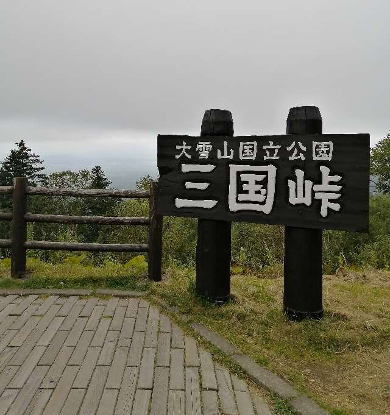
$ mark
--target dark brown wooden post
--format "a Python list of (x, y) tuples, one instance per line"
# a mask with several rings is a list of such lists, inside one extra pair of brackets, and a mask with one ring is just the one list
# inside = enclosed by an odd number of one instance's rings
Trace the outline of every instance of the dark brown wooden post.
[(25, 244), (27, 237), (27, 223), (25, 219), (25, 215), (27, 211), (27, 195), (26, 190), (28, 182), (26, 177), (18, 177), (14, 178), (13, 199), (13, 211), (11, 231), (12, 248), (11, 261), (11, 276), (15, 278), (21, 278), (25, 276), (26, 268), (26, 253)]
[[(198, 233), (196, 263), (196, 291), (198, 295), (205, 297), (217, 303), (222, 303), (227, 301), (230, 297), (230, 272), (231, 250), (231, 223), (226, 221), (208, 220), (198, 219)], [(205, 112), (202, 123), (201, 132), (202, 137), (210, 137), (210, 142), (212, 136), (228, 136), (232, 137), (234, 133), (233, 126), (233, 121), (231, 112), (226, 110), (210, 109)]]
[(148, 273), (149, 279), (156, 281), (161, 281), (162, 277), (162, 233), (163, 217), (157, 214), (157, 207), (158, 183), (152, 182), (150, 186), (149, 216), (150, 217), (149, 238), (149, 252)]
[[(285, 226), (285, 233), (284, 285), (284, 313), (292, 320), (301, 320), (305, 318), (314, 318), (318, 319), (323, 316), (322, 295), (322, 230)], [(316, 106), (292, 107), (288, 114), (286, 134), (322, 133), (322, 118), (319, 110)]]

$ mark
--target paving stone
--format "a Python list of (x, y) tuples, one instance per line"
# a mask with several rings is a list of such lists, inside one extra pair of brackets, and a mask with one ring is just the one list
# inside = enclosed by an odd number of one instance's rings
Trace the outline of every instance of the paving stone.
[(0, 337), (9, 329), (13, 330), (17, 330), (19, 328), (14, 328), (10, 327), (13, 326), (15, 321), (17, 318), (17, 316), (7, 315), (4, 319), (0, 320), (1, 321), (0, 326)]
[(60, 415), (77, 415), (81, 406), (85, 393), (85, 389), (71, 389), (69, 393), (68, 397), (61, 411)]
[(89, 299), (88, 299), (85, 305), (79, 315), (79, 317), (90, 317), (94, 308), (97, 304), (98, 303), (98, 299), (96, 298), (91, 298)]
[(46, 298), (44, 302), (35, 310), (34, 315), (42, 315), (48, 312), (48, 311), (53, 304), (55, 304), (59, 297), (57, 296), (48, 296), (50, 297)]
[(203, 390), (202, 392), (203, 408), (203, 414), (206, 415), (220, 415), (220, 412), (218, 406), (218, 395), (216, 391), (207, 390)]
[(197, 368), (193, 367), (185, 367), (186, 381), (186, 413), (191, 414), (197, 415), (197, 414), (201, 415), (201, 401), (199, 385), (200, 381), (199, 380), (199, 372)]
[(114, 297), (115, 298), (110, 298), (104, 311), (103, 314), (104, 317), (113, 317), (114, 315), (115, 310), (117, 306), (119, 299)]
[(154, 362), (155, 361), (156, 349), (154, 348), (144, 348), (144, 350), (141, 362), (139, 375), (138, 386), (139, 389), (152, 389), (153, 387)]
[(120, 297), (138, 297), (142, 296), (146, 294), (144, 291), (121, 290), (107, 289), (98, 289), (96, 290), (97, 294), (106, 295), (110, 295)]
[(96, 411), (100, 402), (101, 397), (108, 374), (109, 368), (106, 366), (97, 366), (94, 372), (90, 383), (83, 402), (80, 410), (79, 415), (86, 415), (95, 414)]
[(13, 357), (15, 354), (17, 350), (17, 348), (9, 347), (5, 347), (3, 351), (1, 352), (0, 353), (0, 372), (1, 374), (8, 363)]
[(69, 359), (73, 352), (74, 347), (63, 346), (59, 352), (56, 358), (51, 366), (43, 381), (42, 380), (41, 388), (49, 388), (54, 389), (57, 385), (67, 365)]
[(174, 348), (184, 348), (185, 346), (184, 340), (184, 336), (183, 332), (176, 324), (172, 324), (171, 339), (172, 342), (171, 347)]
[(17, 415), (24, 414), (28, 406), (32, 400), (38, 388), (48, 369), (48, 367), (42, 366), (37, 366), (34, 370), (17, 396), (8, 410), (7, 415)]
[(12, 340), (19, 332), (16, 330), (7, 330), (3, 336), (0, 340), (0, 353), (7, 347)]
[(125, 307), (120, 307), (118, 306), (115, 311), (114, 314), (112, 321), (111, 320), (110, 330), (116, 330), (120, 331), (122, 327), (124, 318), (125, 317), (126, 309)]
[(5, 415), (7, 412), (9, 408), (19, 392), (19, 389), (6, 389), (2, 394), (0, 397), (0, 415)]
[(309, 398), (305, 396), (300, 396), (289, 402), (290, 406), (301, 414), (304, 415), (328, 415), (328, 412), (326, 411)]
[(117, 347), (115, 353), (109, 373), (106, 386), (107, 389), (119, 389), (122, 381), (123, 375), (125, 369), (128, 356), (129, 348), (127, 347)]
[(29, 295), (28, 297), (24, 298), (22, 302), (15, 308), (12, 311), (12, 315), (21, 315), (30, 305), (30, 304), (34, 302), (38, 297), (37, 295)]
[(256, 415), (254, 411), (254, 410), (251, 397), (248, 391), (244, 391), (236, 390), (235, 393), (238, 411), (240, 415)]
[(131, 414), (131, 410), (133, 405), (137, 381), (138, 373), (138, 368), (134, 367), (126, 367), (123, 378), (120, 388), (116, 407), (115, 411), (115, 415), (126, 415)]
[(122, 327), (119, 338), (119, 346), (128, 346), (131, 344), (131, 340), (133, 336), (134, 329), (135, 323), (135, 318), (125, 318)]
[(238, 415), (233, 388), (229, 372), (224, 369), (216, 369), (216, 374), (218, 386), (218, 394), (221, 402), (222, 412), (231, 415)]
[(41, 317), (35, 316), (30, 318), (22, 328), (18, 332), (13, 338), (9, 344), (10, 346), (14, 347), (18, 347), (22, 346), (28, 336), (33, 330), (41, 320)]
[(97, 347), (95, 346), (101, 347), (103, 346), (107, 332), (109, 328), (111, 321), (111, 319), (106, 318), (102, 318), (99, 323), (98, 327), (92, 340), (91, 345), (92, 346)]
[(126, 307), (127, 309), (128, 303), (128, 299), (126, 298), (121, 298), (120, 300), (119, 298), (118, 307)]
[(212, 344), (223, 351), (225, 354), (231, 355), (239, 351), (230, 343), (213, 331), (209, 329), (205, 326), (201, 324), (197, 323), (192, 323), (191, 327), (204, 338)]
[(0, 396), (7, 387), (9, 383), (19, 368), (18, 366), (9, 366), (0, 372)]
[(67, 346), (71, 346), (75, 347), (77, 344), (80, 338), (85, 326), (87, 322), (87, 318), (77, 318), (77, 319), (66, 340), (65, 343)]
[(140, 299), (139, 303), (139, 307), (142, 308), (147, 308), (149, 307), (149, 303), (146, 301), (142, 299)]
[(298, 396), (297, 390), (292, 387), (285, 381), (267, 369), (264, 368), (257, 364), (254, 360), (249, 357), (245, 355), (233, 355), (232, 359), (242, 367), (245, 371), (254, 381), (268, 390), (277, 394), (284, 399), (290, 399)]
[(262, 398), (255, 396), (252, 397), (255, 410), (257, 415), (272, 415), (272, 413), (269, 408), (263, 400)]
[(145, 341), (145, 347), (157, 347), (157, 336), (159, 325), (159, 313), (157, 309), (153, 307), (150, 307), (149, 312), (147, 323)]
[(97, 363), (99, 365), (110, 365), (112, 361), (117, 343), (119, 335), (120, 334), (116, 331), (108, 331), (104, 344)]
[(0, 311), (1, 311), (7, 307), (11, 302), (17, 298), (17, 295), (7, 295), (9, 296), (1, 297), (0, 307)]
[(139, 415), (147, 415), (151, 396), (151, 390), (146, 390), (138, 389), (136, 392), (133, 408), (133, 413)]
[(129, 299), (128, 305), (125, 316), (128, 318), (136, 318), (138, 310), (139, 299), (135, 298), (130, 298), (132, 299)]
[(58, 312), (57, 315), (58, 316), (64, 316), (66, 317), (70, 312), (72, 308), (77, 301), (78, 300), (78, 296), (77, 295), (75, 296), (70, 296)]
[(184, 349), (171, 349), (171, 355), (170, 378), (170, 389), (185, 389), (184, 376)]
[(66, 367), (65, 371), (53, 392), (47, 405), (44, 410), (43, 415), (56, 415), (60, 413), (67, 399), (73, 383), (78, 371), (78, 366), (69, 366), (71, 367)]
[(139, 366), (141, 360), (143, 348), (145, 333), (146, 332), (134, 332), (130, 348), (128, 357), (127, 366)]
[(231, 375), (232, 382), (233, 386), (233, 389), (236, 391), (248, 392), (249, 391), (247, 386), (245, 382), (240, 379), (236, 376), (235, 375)]
[[(9, 316), (13, 309), (17, 307), (17, 305), (13, 304), (7, 304), (4, 309), (0, 312), (0, 321), (2, 321), (8, 316)], [(16, 318), (18, 317), (16, 316), (15, 316)]]
[(84, 331), (81, 336), (78, 342), (68, 363), (68, 365), (81, 365), (92, 339), (94, 332), (90, 331)]
[(193, 338), (186, 336), (185, 339), (185, 365), (188, 366), (200, 366), (200, 362), (199, 358), (197, 345), (195, 340)]
[(51, 340), (54, 336), (63, 322), (65, 318), (63, 317), (55, 317), (49, 325), (48, 327), (39, 340), (38, 339), (37, 345), (42, 345), (47, 346), (49, 345)]
[(135, 326), (135, 331), (144, 331), (146, 330), (146, 326), (148, 313), (148, 308), (146, 307), (141, 307), (137, 309), (139, 310), (138, 311)]
[(218, 387), (216, 378), (214, 365), (211, 354), (208, 352), (200, 349), (199, 353), (200, 357), (201, 367), (202, 388), (208, 390), (217, 390)]
[(169, 367), (170, 361), (170, 353), (171, 351), (170, 346), (170, 342), (171, 334), (168, 332), (160, 332), (158, 339), (158, 346), (157, 353), (156, 366), (162, 366)]
[[(73, 388), (87, 388), (88, 385), (95, 368), (101, 349), (100, 347), (92, 347), (88, 349), (86, 356), (80, 369), (78, 372), (73, 385)], [(68, 367), (73, 367), (72, 365)]]
[(52, 365), (59, 351), (62, 347), (67, 337), (68, 333), (69, 332), (62, 331), (58, 331), (55, 335), (51, 341), (50, 345), (47, 348), (40, 361), (39, 362), (40, 365)]
[(21, 365), (19, 369), (8, 386), (11, 389), (22, 388), (24, 384), (32, 372), (46, 349), (46, 347), (42, 346), (36, 346), (33, 350), (31, 354), (26, 358), (25, 362)]
[(78, 317), (84, 306), (81, 304), (81, 300), (78, 300), (73, 306), (70, 311), (68, 315), (66, 316), (64, 321), (60, 328), (60, 330), (70, 331), (73, 327)]
[(26, 409), (23, 415), (41, 415), (43, 412), (46, 405), (49, 400), (52, 393), (52, 390), (48, 389), (38, 389), (33, 398)]
[(169, 376), (169, 367), (157, 367), (155, 371), (154, 380), (154, 384), (152, 393), (152, 397), (150, 415), (167, 415), (167, 408)]
[(170, 319), (166, 316), (161, 314), (160, 317), (160, 332), (169, 333), (171, 332), (171, 323)]
[(100, 320), (103, 314), (105, 307), (106, 306), (102, 306), (96, 305), (98, 306), (95, 306), (90, 316), (86, 325), (85, 330), (96, 330), (98, 326)]
[(168, 414), (171, 415), (185, 415), (185, 392), (181, 390), (169, 390), (168, 399)]
[(103, 394), (97, 411), (97, 415), (113, 415), (114, 413), (115, 406), (118, 393), (118, 390), (112, 389), (104, 389)]
[(30, 317), (35, 314), (35, 310), (39, 307), (34, 303), (33, 303), (19, 316), (13, 315), (9, 315), (8, 318), (15, 318), (16, 320), (14, 324), (12, 325), (11, 329), (14, 330), (18, 330), (22, 328)]

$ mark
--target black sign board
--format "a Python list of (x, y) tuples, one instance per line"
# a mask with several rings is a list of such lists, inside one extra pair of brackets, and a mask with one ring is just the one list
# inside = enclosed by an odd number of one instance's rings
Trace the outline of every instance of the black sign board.
[(256, 222), (300, 227), (357, 231), (368, 231), (369, 171), (369, 134), (306, 134), (300, 135), (213, 137), (158, 135), (158, 155), (157, 160), (160, 176), (157, 212), (162, 215), (185, 216), (216, 220)]

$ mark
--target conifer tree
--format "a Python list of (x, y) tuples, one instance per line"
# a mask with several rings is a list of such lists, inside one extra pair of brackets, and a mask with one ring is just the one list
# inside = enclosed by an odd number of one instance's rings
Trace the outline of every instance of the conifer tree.
[(39, 156), (31, 152), (31, 149), (26, 146), (24, 140), (16, 143), (16, 148), (11, 150), (9, 155), (3, 160), (0, 170), (0, 185), (5, 186), (12, 186), (14, 177), (27, 177), (30, 186), (35, 186), (43, 180), (45, 176), (42, 172), (44, 170), (43, 163)]

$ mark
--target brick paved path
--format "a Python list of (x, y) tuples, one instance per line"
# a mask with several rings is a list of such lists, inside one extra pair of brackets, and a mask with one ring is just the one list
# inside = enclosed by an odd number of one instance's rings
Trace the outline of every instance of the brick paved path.
[(0, 298), (0, 415), (42, 414), (46, 415), (127, 414), (209, 414), (266, 415), (270, 413), (263, 401), (249, 392), (247, 385), (222, 367), (213, 362), (211, 354), (199, 348), (193, 338), (184, 336), (182, 331), (166, 317), (144, 300), (119, 298), (104, 300), (92, 297), (87, 300), (74, 296), (68, 298), (53, 296), (42, 299), (35, 295), (24, 297), (9, 295)]

